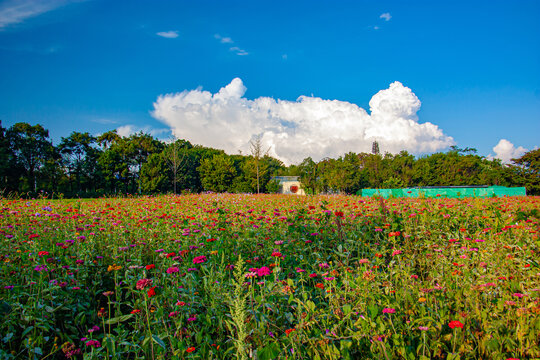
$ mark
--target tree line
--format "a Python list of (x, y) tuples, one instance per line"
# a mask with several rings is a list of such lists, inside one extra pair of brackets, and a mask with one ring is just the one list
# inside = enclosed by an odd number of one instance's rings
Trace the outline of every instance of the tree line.
[(405, 151), (395, 154), (379, 154), (378, 145), (372, 153), (348, 153), (336, 159), (326, 158), (316, 162), (308, 157), (299, 164), (287, 166), (264, 151), (260, 137), (252, 139), (250, 154), (228, 155), (222, 150), (191, 144), (188, 140), (161, 141), (146, 133), (140, 132), (123, 138), (114, 129), (97, 136), (74, 131), (54, 146), (47, 129), (40, 125), (32, 125), (22, 122), (5, 129), (0, 122), (0, 196), (15, 196), (34, 197), (44, 193), (58, 197), (94, 197), (107, 195), (200, 192), (205, 191), (247, 193), (269, 193), (279, 191), (279, 184), (272, 176), (299, 176), (306, 193), (340, 193), (355, 194), (364, 188), (393, 188), (421, 186), (480, 185), (525, 186), (528, 194), (540, 194), (540, 149), (530, 151), (509, 165), (502, 164), (500, 160), (478, 156), (475, 149), (453, 147), (448, 151), (417, 158)]

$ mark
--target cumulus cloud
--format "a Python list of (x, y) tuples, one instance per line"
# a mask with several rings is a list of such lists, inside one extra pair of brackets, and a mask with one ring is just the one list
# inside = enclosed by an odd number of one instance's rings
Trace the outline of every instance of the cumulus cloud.
[(413, 153), (434, 152), (454, 144), (453, 140), (434, 124), (418, 122), (417, 113), (421, 105), (420, 101), (410, 89), (397, 82), (392, 83), (388, 89), (382, 90), (373, 96), (370, 102), (370, 113), (352, 103), (336, 100), (327, 100), (316, 97), (301, 96), (295, 101), (291, 101), (262, 97), (251, 100), (244, 97), (246, 89), (241, 79), (235, 78), (229, 84), (213, 94), (202, 89), (188, 90), (178, 93), (159, 96), (154, 104), (153, 116), (170, 127), (174, 137), (186, 139), (197, 144), (223, 149), (229, 153), (236, 153), (240, 150), (249, 154), (249, 141), (261, 133), (263, 144), (270, 149), (270, 154), (280, 159), (287, 164), (298, 163), (310, 155), (316, 161), (326, 157), (336, 157), (350, 151), (359, 152), (370, 151), (372, 142), (377, 139), (383, 152), (396, 152), (407, 150)]
[(526, 152), (529, 151), (528, 150), (520, 146), (516, 148), (513, 143), (505, 139), (501, 139), (497, 145), (492, 149), (496, 154), (489, 157), (499, 158), (503, 163), (510, 163), (512, 158), (518, 158)]
[(8, 0), (0, 5), (0, 30), (1, 30), (10, 25), (20, 23), (29, 18), (35, 17), (42, 14), (50, 11), (74, 1), (66, 0)]
[(171, 31), (159, 32), (155, 34), (159, 36), (161, 37), (168, 38), (176, 38), (179, 36), (178, 31), (174, 30), (176, 31)]
[(390, 13), (386, 12), (388, 13), (384, 13), (380, 15), (380, 18), (386, 20), (384, 21), (389, 21), (392, 17)]

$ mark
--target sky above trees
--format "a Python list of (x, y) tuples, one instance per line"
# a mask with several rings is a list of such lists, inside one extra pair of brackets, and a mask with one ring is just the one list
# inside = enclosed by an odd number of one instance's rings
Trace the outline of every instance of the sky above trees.
[(6, 127), (18, 122), (39, 123), (49, 130), (56, 144), (74, 130), (98, 135), (115, 127), (122, 136), (142, 130), (165, 140), (172, 134), (198, 144), (224, 149), (230, 154), (249, 151), (249, 142), (260, 134), (271, 155), (287, 163), (298, 163), (308, 155), (316, 159), (341, 156), (349, 151), (369, 153), (373, 139), (379, 142), (382, 152), (406, 150), (418, 156), (448, 149), (452, 145), (477, 148), (480, 155), (500, 157), (504, 162), (538, 146), (540, 125), (540, 3), (536, 1), (421, 1), (259, 2), (237, 1), (128, 1), (8, 0), (0, 2), (0, 118)]

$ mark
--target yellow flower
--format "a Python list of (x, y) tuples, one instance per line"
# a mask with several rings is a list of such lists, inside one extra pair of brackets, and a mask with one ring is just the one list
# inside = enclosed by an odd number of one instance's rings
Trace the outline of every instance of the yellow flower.
[(109, 265), (107, 270), (108, 272), (120, 270), (122, 267), (118, 265), (114, 264), (113, 265)]
[(211, 251), (210, 253), (211, 255), (215, 255), (219, 252), (215, 250), (213, 251)]

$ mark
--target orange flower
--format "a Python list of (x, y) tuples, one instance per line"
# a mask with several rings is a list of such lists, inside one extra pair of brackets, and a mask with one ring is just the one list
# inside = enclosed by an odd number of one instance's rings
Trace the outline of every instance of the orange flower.
[(285, 332), (288, 337), (290, 333), (296, 330), (294, 329), (296, 328), (292, 328), (285, 330)]
[(324, 289), (324, 284), (320, 283), (316, 283), (318, 284), (315, 285), (317, 288)]

